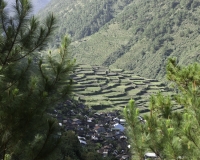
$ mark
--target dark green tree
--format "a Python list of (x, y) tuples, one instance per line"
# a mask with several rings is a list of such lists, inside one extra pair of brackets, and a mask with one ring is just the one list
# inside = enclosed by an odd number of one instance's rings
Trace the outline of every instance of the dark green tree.
[(200, 139), (199, 135), (200, 131), (200, 112), (199, 108), (200, 104), (200, 63), (195, 63), (185, 67), (178, 66), (175, 59), (169, 59), (167, 66), (167, 75), (168, 79), (173, 85), (173, 86), (177, 92), (174, 96), (165, 96), (160, 93), (151, 96), (149, 108), (150, 112), (144, 116), (145, 121), (141, 122), (138, 119), (139, 111), (134, 102), (134, 100), (130, 100), (129, 104), (125, 107), (124, 112), (127, 122), (128, 126), (127, 127), (133, 153), (133, 159), (142, 160), (145, 153), (148, 152), (154, 152), (161, 159), (168, 159), (172, 160), (183, 159), (198, 159), (199, 155)]
[(77, 137), (73, 131), (68, 131), (64, 133), (62, 137), (61, 148), (62, 158), (60, 159), (64, 160), (71, 159), (76, 160), (83, 159), (82, 155), (81, 155), (83, 151), (83, 149)]
[(46, 53), (40, 52), (46, 45), (55, 28), (55, 19), (53, 15), (49, 15), (43, 23), (39, 22), (35, 17), (31, 15), (32, 6), (29, 0), (16, 0), (13, 9), (12, 15), (9, 14), (10, 10), (6, 9), (6, 2), (2, 0), (0, 2), (0, 88), (0, 159), (5, 160), (49, 160), (53, 159), (54, 160), (59, 157), (58, 148), (62, 135), (57, 121), (53, 118), (51, 114), (56, 103), (69, 95), (71, 91), (72, 82), (69, 75), (75, 63), (68, 58), (68, 52), (69, 40), (65, 37), (57, 54)]

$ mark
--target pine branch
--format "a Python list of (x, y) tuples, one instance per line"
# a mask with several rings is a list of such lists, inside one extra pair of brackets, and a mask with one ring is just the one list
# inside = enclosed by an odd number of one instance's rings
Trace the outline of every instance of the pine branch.
[(47, 28), (48, 29), (46, 33), (44, 33), (44, 29), (42, 28), (40, 28), (40, 32), (39, 36), (37, 40), (37, 42), (35, 42), (35, 45), (29, 52), (22, 56), (11, 61), (12, 62), (18, 61), (24, 58), (34, 52), (35, 50), (44, 45), (44, 44), (48, 39), (52, 32), (53, 32), (55, 23), (55, 19), (53, 15), (50, 15), (49, 18), (46, 19), (50, 19), (49, 22), (50, 20), (49, 24), (46, 25), (48, 25)]
[[(15, 28), (15, 27), (17, 28), (16, 29), (14, 37), (11, 39), (13, 39), (12, 41), (6, 57), (3, 63), (4, 66), (6, 64), (9, 57), (14, 46), (18, 35), (20, 31), (21, 27), (24, 22), (26, 15), (27, 17), (28, 11), (29, 8), (25, 8), (23, 5), (27, 5), (30, 3), (27, 1), (25, 1), (25, 4), (24, 4), (21, 2), (20, 2), (17, 0), (16, 2), (16, 10), (18, 11), (18, 14), (20, 18), (19, 17), (19, 22), (17, 26), (12, 25), (12, 18), (10, 21), (10, 26), (14, 26), (12, 28), (14, 32)], [(21, 10), (17, 7), (21, 5), (22, 6), (21, 9)], [(17, 3), (19, 3), (21, 4), (17, 4)]]
[(44, 143), (43, 144), (40, 150), (36, 156), (34, 156), (36, 157), (32, 159), (34, 160), (41, 159), (39, 158), (42, 153), (42, 152), (44, 149), (49, 139), (53, 128), (52, 129), (53, 125), (52, 123), (51, 125), (49, 121), (49, 128), (47, 134), (47, 136)]

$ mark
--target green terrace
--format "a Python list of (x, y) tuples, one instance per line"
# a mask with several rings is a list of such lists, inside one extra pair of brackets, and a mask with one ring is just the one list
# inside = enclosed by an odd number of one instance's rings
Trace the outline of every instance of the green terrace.
[(78, 64), (75, 69), (72, 76), (74, 81), (74, 91), (73, 96), (75, 99), (85, 103), (87, 105), (95, 110), (99, 111), (103, 111), (107, 110), (107, 111), (119, 109), (121, 110), (128, 102), (132, 97), (135, 101), (141, 113), (149, 112), (148, 105), (149, 99), (151, 94), (154, 94), (158, 92), (162, 92), (166, 95), (172, 94), (169, 88), (164, 85), (163, 83), (153, 79), (146, 79), (135, 74), (131, 71), (126, 71), (122, 69), (110, 69), (105, 67), (94, 65), (96, 66), (91, 66), (82, 64)]

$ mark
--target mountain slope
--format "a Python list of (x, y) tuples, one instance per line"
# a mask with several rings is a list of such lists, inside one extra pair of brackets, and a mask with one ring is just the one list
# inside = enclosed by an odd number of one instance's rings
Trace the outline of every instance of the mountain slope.
[[(72, 46), (72, 52), (78, 63), (95, 64), (108, 66), (111, 68), (120, 68), (132, 70), (136, 73), (144, 77), (152, 78), (163, 79), (165, 74), (165, 67), (166, 60), (170, 55), (178, 58), (179, 64), (187, 64), (198, 60), (200, 47), (199, 45), (200, 37), (199, 35), (200, 31), (200, 2), (193, 0), (188, 1), (186, 0), (167, 1), (163, 0), (147, 0), (143, 1), (137, 0), (132, 1), (118, 0), (114, 1), (110, 0), (97, 0), (93, 1), (89, 0), (66, 1), (69, 3), (67, 9), (65, 8), (64, 3), (57, 2), (54, 6), (55, 0), (51, 2), (55, 14), (59, 16), (59, 28), (56, 34), (57, 41), (59, 41), (60, 36), (67, 33), (71, 36), (73, 41)], [(99, 19), (102, 23), (96, 23)], [(110, 17), (107, 19), (101, 18), (103, 17)], [(94, 28), (94, 31), (90, 31)]]
[(47, 5), (48, 6), (37, 15), (40, 17), (45, 17), (46, 13), (53, 12), (56, 17), (58, 17), (58, 22), (59, 24), (58, 29), (55, 34), (56, 34), (56, 40), (60, 42), (60, 37), (64, 34), (69, 34), (72, 38), (73, 40), (77, 40), (83, 38), (83, 37), (91, 35), (99, 31), (100, 28), (112, 19), (119, 13), (122, 11), (125, 6), (126, 6), (133, 1), (131, 0), (65, 0), (67, 1), (59, 0), (53, 0)]

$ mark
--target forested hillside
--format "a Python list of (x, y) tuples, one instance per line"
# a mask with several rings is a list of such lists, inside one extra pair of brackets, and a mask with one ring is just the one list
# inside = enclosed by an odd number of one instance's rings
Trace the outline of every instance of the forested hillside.
[(78, 63), (85, 63), (102, 65), (111, 67), (112, 68), (120, 68), (132, 70), (136, 73), (144, 77), (162, 79), (165, 74), (166, 59), (171, 56), (177, 57), (179, 64), (187, 64), (191, 62), (198, 61), (199, 53), (200, 29), (199, 24), (200, 26), (200, 2), (197, 0), (175, 0), (166, 1), (162, 0), (147, 0), (143, 1), (137, 0), (80, 0), (66, 1), (52, 0), (49, 4), (46, 9), (40, 12), (39, 16), (50, 11), (59, 17), (59, 26), (57, 30), (55, 39), (51, 45), (51, 47), (55, 47), (60, 40), (61, 35), (65, 34), (69, 34), (74, 42), (72, 44), (72, 52)]
[(58, 22), (59, 20), (59, 28), (56, 33), (56, 40), (58, 41), (60, 40), (60, 36), (67, 33), (71, 36), (73, 40), (77, 40), (83, 38), (83, 37), (91, 35), (98, 31), (99, 31), (99, 29), (113, 18), (124, 9), (124, 7), (128, 5), (132, 0), (69, 0), (65, 1), (61, 0), (52, 0), (48, 5), (45, 10), (41, 11), (38, 15), (39, 17), (43, 17), (46, 13), (52, 12), (56, 15), (55, 16), (59, 17)]

